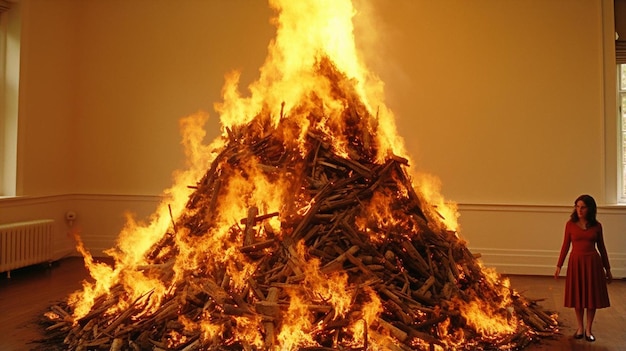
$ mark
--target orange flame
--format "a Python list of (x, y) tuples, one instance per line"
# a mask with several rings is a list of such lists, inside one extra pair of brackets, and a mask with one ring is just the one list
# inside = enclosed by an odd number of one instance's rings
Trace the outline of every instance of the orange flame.
[[(352, 19), (357, 12), (349, 0), (321, 0), (309, 1), (269, 0), (279, 15), (273, 20), (277, 27), (277, 38), (270, 44), (268, 57), (260, 71), (260, 78), (249, 86), (251, 96), (243, 97), (238, 90), (239, 72), (226, 74), (222, 103), (216, 105), (222, 124), (222, 136), (208, 145), (203, 144), (206, 115), (200, 114), (183, 118), (180, 122), (189, 169), (175, 173), (174, 185), (165, 192), (163, 201), (147, 223), (137, 223), (130, 216), (113, 249), (106, 252), (116, 260), (113, 267), (95, 262), (77, 236), (78, 247), (95, 282), (84, 284), (83, 290), (70, 297), (74, 319), (78, 320), (90, 312), (98, 301), (111, 296), (113, 286), (121, 283), (124, 289), (118, 296), (119, 301), (110, 307), (110, 313), (138, 306), (135, 319), (150, 314), (178, 289), (194, 289), (193, 281), (183, 287), (188, 272), (203, 267), (218, 267), (221, 281), (211, 281), (212, 301), (221, 302), (227, 298), (226, 290), (251, 295), (245, 288), (257, 268), (238, 248), (246, 245), (246, 237), (232, 234), (243, 230), (238, 221), (255, 208), (261, 213), (294, 213), (304, 217), (318, 205), (315, 199), (301, 195), (293, 203), (294, 179), (303, 177), (297, 168), (284, 172), (272, 172), (272, 166), (263, 164), (256, 158), (238, 154), (234, 175), (220, 186), (219, 198), (212, 201), (220, 206), (202, 214), (207, 222), (215, 223), (201, 235), (194, 235), (191, 228), (177, 226), (175, 219), (201, 214), (188, 212), (189, 184), (199, 184), (209, 165), (231, 167), (221, 156), (229, 140), (236, 146), (244, 128), (262, 128), (253, 121), (263, 110), (270, 118), (268, 122), (281, 131), (284, 144), (305, 154), (305, 139), (310, 130), (309, 115), (313, 110), (322, 114), (316, 128), (330, 136), (328, 141), (337, 154), (349, 160), (354, 157), (349, 136), (353, 131), (360, 133), (359, 142), (377, 144), (375, 161), (382, 165), (392, 154), (409, 160), (401, 137), (397, 134), (393, 113), (383, 104), (383, 84), (377, 76), (367, 70), (355, 45)], [(380, 319), (385, 310), (383, 302), (367, 284), (351, 285), (346, 274), (340, 271), (341, 263), (324, 265), (318, 260), (308, 256), (303, 243), (299, 241), (289, 256), (295, 265), (286, 264), (291, 270), (306, 266), (285, 288), (287, 301), (274, 301), (267, 306), (283, 313), (275, 337), (281, 350), (294, 350), (306, 346), (316, 346), (313, 336), (323, 327), (310, 317), (313, 310), (330, 305), (325, 320), (348, 319), (354, 345), (374, 350), (397, 348), (397, 342)], [(376, 241), (385, 239), (386, 232), (374, 232), (369, 228), (401, 228), (402, 235), (419, 234), (415, 218), (408, 214), (400, 216), (390, 208), (396, 196), (411, 197), (410, 189), (400, 189), (399, 194), (380, 192), (375, 194), (368, 206), (367, 215), (356, 219), (359, 229)], [(501, 304), (491, 311), (480, 304), (480, 299), (450, 301), (477, 333), (489, 336), (513, 332), (518, 321), (501, 312), (510, 304), (510, 296), (501, 296)], [(444, 200), (435, 177), (419, 174), (419, 196), (430, 204), (425, 210), (438, 212), (430, 217), (441, 219), (429, 224), (457, 234), (458, 228), (456, 206)], [(184, 331), (200, 331), (204, 340), (218, 340), (225, 328), (205, 313), (192, 320), (182, 315), (178, 321), (183, 327), (182, 331), (171, 331), (169, 348), (188, 341)], [(351, 126), (345, 119), (346, 101), (337, 97), (336, 91), (345, 88), (319, 74), (328, 60), (346, 77), (355, 95), (348, 98), (363, 102), (355, 113), (373, 118), (363, 118), (359, 126)], [(243, 309), (235, 319), (239, 340), (259, 348), (267, 347), (257, 326), (264, 323), (262, 316)], [(277, 216), (246, 230), (258, 242), (282, 237), (281, 222), (288, 219)], [(163, 258), (171, 252), (161, 252), (155, 258), (150, 250), (162, 240), (171, 240), (176, 254), (162, 265), (173, 266), (174, 276), (163, 277), (154, 274), (156, 258)], [(445, 319), (436, 326), (446, 348), (463, 342), (464, 336), (448, 329), (449, 320)], [(368, 299), (361, 302), (359, 311), (350, 310), (357, 291), (364, 292)], [(491, 277), (484, 283), (505, 293), (496, 277)], [(296, 129), (280, 123), (298, 124)], [(416, 348), (427, 342), (414, 341)], [(390, 256), (387, 263), (393, 265), (395, 258)], [(356, 251), (345, 254), (348, 260)], [(462, 274), (452, 280), (463, 280)]]

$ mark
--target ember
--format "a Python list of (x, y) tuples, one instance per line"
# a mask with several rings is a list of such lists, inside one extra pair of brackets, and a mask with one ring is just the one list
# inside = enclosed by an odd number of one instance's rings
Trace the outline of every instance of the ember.
[[(509, 287), (507, 280), (482, 266), (455, 231), (455, 210), (442, 204), (425, 183), (415, 185), (407, 171), (409, 162), (394, 131), (392, 115), (382, 106), (373, 111), (374, 95), (365, 88), (379, 85), (365, 74), (353, 50), (351, 20), (354, 11), (348, 1), (316, 1), (300, 8), (302, 1), (273, 4), (279, 12), (277, 37), (259, 81), (251, 87), (253, 98), (243, 99), (236, 92), (236, 78), (228, 82), (220, 110), (225, 133), (208, 148), (199, 146), (198, 121), (192, 117), (184, 119), (194, 166), (207, 165), (201, 158), (212, 157), (203, 177), (192, 171), (181, 175), (180, 184), (201, 178), (185, 192), (179, 184), (149, 226), (128, 225), (110, 254), (116, 260), (113, 267), (95, 261), (78, 242), (94, 281), (70, 297), (67, 304), (53, 306), (47, 316), (47, 343), (70, 350), (441, 350), (520, 349), (539, 337), (555, 334), (557, 319)], [(304, 47), (292, 48), (304, 31), (310, 36)]]

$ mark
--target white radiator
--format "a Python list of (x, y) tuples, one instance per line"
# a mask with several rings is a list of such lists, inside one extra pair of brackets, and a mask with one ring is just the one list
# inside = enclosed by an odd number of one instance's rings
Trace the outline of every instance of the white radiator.
[(54, 228), (54, 220), (50, 219), (44, 219), (30, 221), (5, 224), (0, 224), (0, 272), (6, 272), (10, 279), (10, 271), (15, 269), (24, 267), (35, 264), (52, 261), (52, 240)]

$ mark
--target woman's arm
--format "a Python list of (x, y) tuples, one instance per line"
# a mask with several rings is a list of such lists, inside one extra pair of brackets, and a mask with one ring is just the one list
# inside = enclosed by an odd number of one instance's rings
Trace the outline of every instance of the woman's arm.
[(600, 225), (596, 242), (596, 245), (601, 257), (603, 266), (605, 271), (606, 279), (609, 284), (612, 280), (612, 276), (611, 269), (606, 248), (603, 237), (603, 232), (601, 224)]
[(569, 221), (566, 225), (563, 240), (562, 246), (560, 252), (559, 258), (557, 263), (557, 267), (562, 267), (564, 263), (566, 257), (571, 243), (571, 236), (569, 228)]

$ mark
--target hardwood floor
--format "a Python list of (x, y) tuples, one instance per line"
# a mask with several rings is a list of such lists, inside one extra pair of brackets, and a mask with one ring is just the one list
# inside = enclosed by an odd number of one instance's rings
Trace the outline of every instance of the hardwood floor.
[(614, 280), (609, 286), (609, 294), (611, 302), (611, 307), (597, 310), (593, 325), (593, 334), (596, 338), (596, 342), (588, 342), (583, 339), (574, 339), (573, 335), (576, 331), (576, 320), (573, 308), (563, 308), (563, 294), (565, 278), (556, 279), (546, 276), (516, 276), (509, 276), (512, 287), (528, 298), (543, 299), (540, 303), (545, 309), (557, 312), (559, 316), (560, 334), (555, 340), (546, 339), (523, 350), (528, 351), (621, 351), (626, 350), (626, 280)]
[[(0, 351), (9, 351), (42, 350), (35, 341), (43, 336), (37, 324), (37, 320), (52, 304), (66, 299), (69, 294), (79, 289), (86, 275), (81, 258), (66, 258), (50, 266), (44, 265), (34, 266), (12, 272), (10, 280), (3, 273), (0, 279)], [(560, 334), (553, 339), (544, 339), (523, 349), (527, 351), (611, 351), (626, 350), (626, 280), (616, 280), (608, 286), (612, 305), (610, 308), (597, 311), (593, 329), (597, 340), (593, 343), (572, 338), (575, 331), (575, 319), (573, 309), (562, 308), (564, 279), (556, 280), (551, 277), (539, 276), (510, 276), (511, 285), (526, 297), (542, 299), (541, 305), (546, 309), (559, 312)]]

